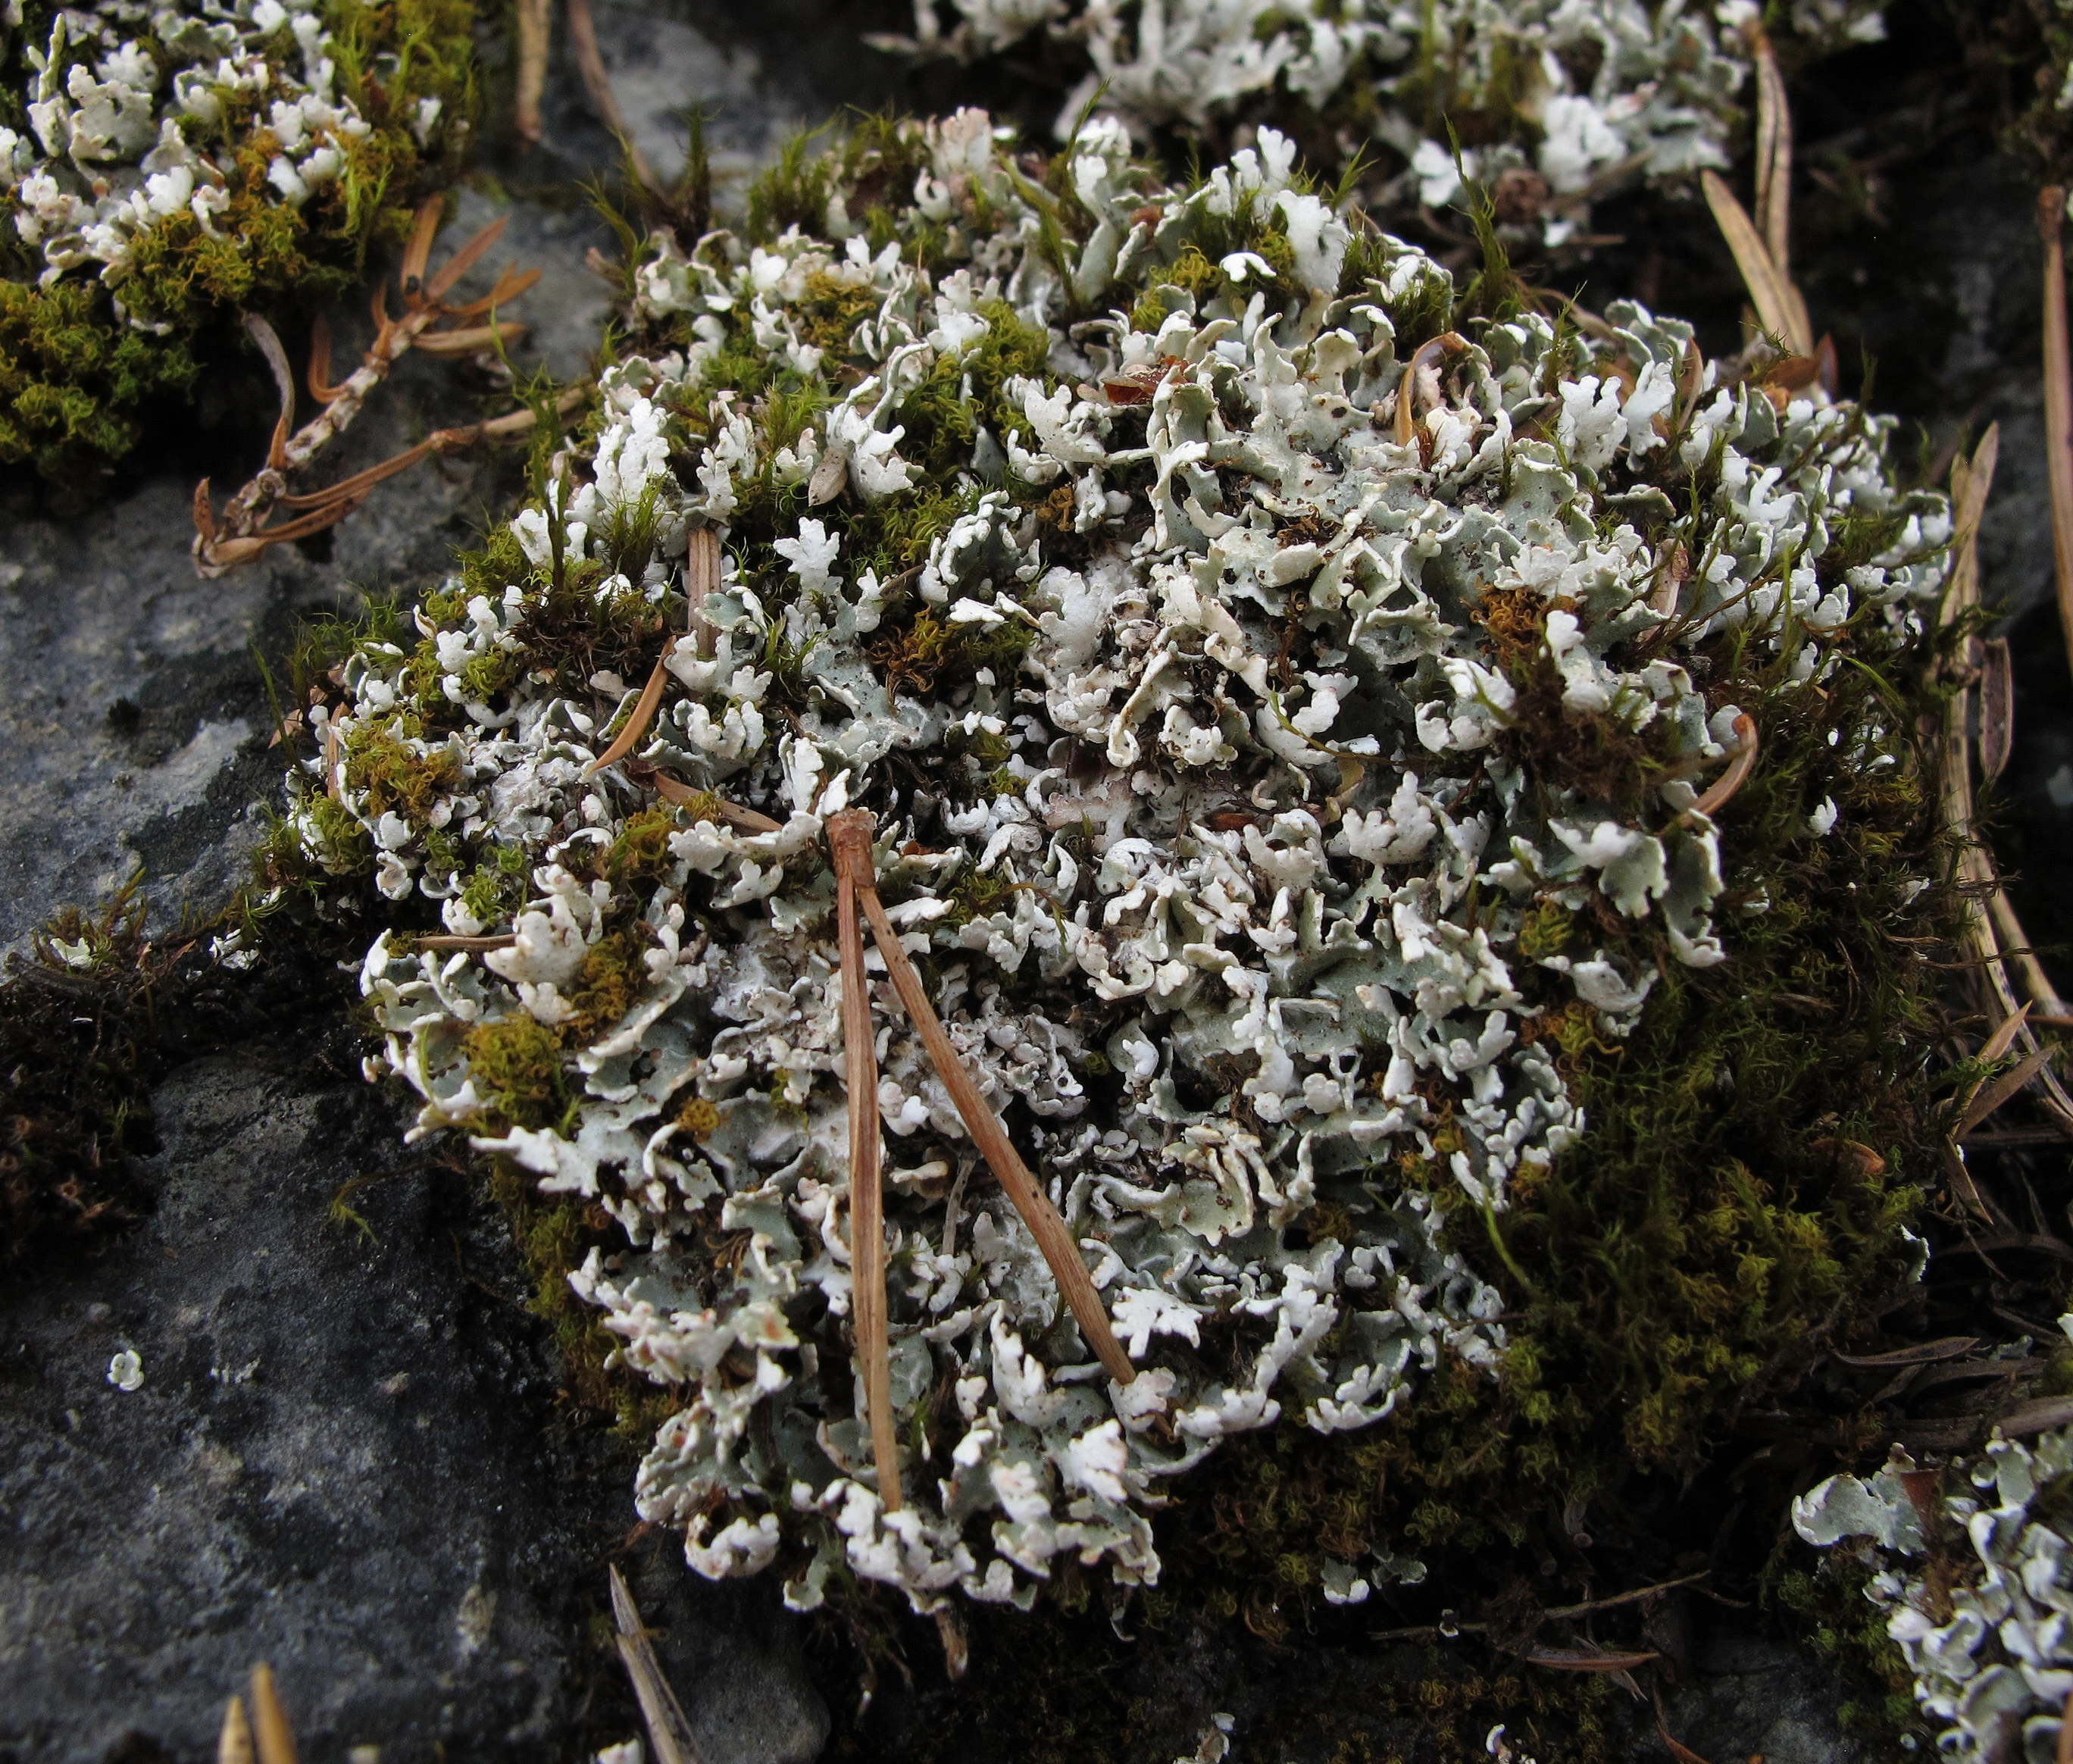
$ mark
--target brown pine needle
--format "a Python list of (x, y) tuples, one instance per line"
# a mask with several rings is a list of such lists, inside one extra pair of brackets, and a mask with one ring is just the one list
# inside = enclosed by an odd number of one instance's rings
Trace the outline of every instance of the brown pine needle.
[(253, 1668), (251, 1680), (254, 1736), (256, 1739), (258, 1764), (298, 1764), (293, 1731), (278, 1696), (270, 1667), (262, 1662)]
[(657, 1764), (704, 1764), (704, 1757), (694, 1737), (683, 1709), (658, 1663), (637, 1607), (616, 1564), (608, 1568), (617, 1648), (639, 1702)]
[(1961, 1141), (2029, 1083), (2059, 1051), (2055, 1045), (2037, 1048), (2013, 1068), (1983, 1090), (1967, 1107), (1953, 1137)]
[(2073, 658), (2073, 358), (2069, 358), (2066, 277), (2063, 240), (2067, 194), (2063, 186), (2053, 185), (2040, 192), (2038, 216), (2044, 249), (2044, 382), (2046, 452), (2057, 583), (2062, 624), (2070, 658)]
[[(856, 893), (871, 925), (874, 939), (904, 1008), (976, 1144), (1032, 1233), (1088, 1343), (1116, 1383), (1127, 1385), (1135, 1379), (1135, 1369), (1117, 1339), (1065, 1222), (1021, 1160), (995, 1114), (966, 1069), (935, 1012), (879, 897), (873, 880), (859, 882)], [(871, 822), (868, 811), (847, 811), (863, 828), (867, 852)]]
[[(2035, 1047), (2030, 1024), (2065, 1012), (2065, 1006), (2034, 954), (1988, 851), (1975, 835), (1970, 727), (1973, 686), (1962, 672), (1945, 716), (1941, 785), (1942, 811), (1946, 827), (1961, 841), (1956, 879), (1967, 888), (1964, 939), (2005, 1022), (2018, 1011), (2012, 970), (2042, 1013), (2019, 1026), (2017, 1035)], [(1999, 434), (1997, 425), (1989, 427), (1968, 461), (1962, 456), (1952, 464), (1951, 485), (1956, 555), (1940, 611), (1940, 622), (1947, 625), (1979, 605), (1980, 586), (1977, 546), (1979, 529), (1991, 492), (1998, 458)], [(2054, 1074), (2041, 1064), (2035, 1071), (2044, 1088), (2042, 1106), (2063, 1128), (2073, 1132), (2073, 1103)], [(1968, 665), (1984, 662), (1984, 652), (1970, 644), (1959, 660)], [(1952, 1183), (1965, 1200), (1961, 1166), (1955, 1166)], [(2058, 254), (2047, 254), (2047, 285)], [(2059, 275), (2063, 319), (2063, 265)]]
[(721, 578), (719, 546), (717, 535), (709, 527), (694, 529), (688, 538), (686, 570), (686, 630), (694, 640), (695, 651), (701, 659), (709, 659), (713, 653), (714, 630), (702, 612), (706, 600), (719, 587)]
[(1407, 445), (1415, 438), (1416, 414), (1416, 406), (1418, 375), (1441, 359), (1464, 353), (1471, 347), (1457, 332), (1447, 332), (1421, 345), (1409, 361), (1399, 381), (1394, 418), (1393, 438), (1399, 445)]
[[(485, 310), (483, 303), (449, 309), (440, 299), (497, 240), (506, 223), (501, 219), (477, 233), (427, 282), (426, 268), (443, 210), (440, 198), (422, 205), (402, 264), (400, 278), (406, 311), (400, 319), (388, 316), (385, 287), (377, 283), (371, 301), (377, 334), (359, 369), (336, 386), (329, 381), (331, 347), (328, 327), (320, 324), (313, 334), (308, 383), (322, 410), (313, 421), (292, 435), (295, 383), (279, 341), (262, 319), (249, 318), (247, 326), (268, 361), (279, 390), (282, 406), (265, 468), (232, 497), (219, 517), (212, 505), (206, 479), (196, 492), (194, 554), (198, 575), (212, 579), (262, 557), (274, 545), (320, 532), (353, 511), (371, 487), (434, 452), (451, 452), (473, 442), (522, 432), (537, 420), (530, 410), (464, 429), (443, 431), (400, 455), (324, 492), (291, 496), (286, 483), (355, 420), (368, 397), (413, 346), (434, 356), (471, 353), (519, 335), (524, 328), (511, 322), (453, 329), (452, 320)], [(275, 509), (282, 506), (310, 510), (301, 518), (278, 526), (268, 525)], [(497, 286), (508, 299), (531, 284), (523, 278), (511, 282), (508, 270)], [(564, 397), (562, 409), (579, 401), (580, 390)]]
[[(501, 216), (484, 226), (454, 253), (428, 281), (422, 279), (432, 236), (436, 233), (437, 222), (435, 219), (431, 233), (424, 236), (424, 252), (417, 258), (414, 274), (406, 265), (402, 291), (414, 305), (419, 299), (436, 304), (501, 237), (508, 225), (509, 216)], [(412, 285), (422, 282), (422, 294)]]
[(1984, 1062), (1990, 1062), (2002, 1057), (2013, 1043), (2030, 1016), (2030, 1006), (2026, 1003), (2006, 1018), (1982, 1047), (1977, 1057)]
[(530, 291), (541, 279), (542, 271), (537, 268), (518, 271), (508, 265), (501, 270), (491, 293), (463, 305), (446, 307), (448, 319), (456, 320), (479, 318), (497, 307), (506, 304)]
[(246, 315), (245, 325), (265, 357), (274, 381), (281, 406), (269, 450), (269, 465), (278, 471), (284, 463), (287, 441), (292, 431), (295, 404), (294, 381), (283, 348), (270, 323), (258, 315)]
[(1609, 1675), (1625, 1672), (1661, 1658), (1656, 1652), (1601, 1653), (1583, 1650), (1535, 1648), (1520, 1656), (1529, 1663), (1550, 1668)]
[(420, 352), (437, 357), (466, 356), (493, 348), (499, 341), (507, 344), (521, 336), (528, 327), (516, 321), (505, 321), (495, 325), (423, 332), (417, 339), (414, 345)]
[[(1767, 35), (1758, 33), (1755, 43), (1758, 109), (1755, 221), (1776, 276), (1791, 305), (1798, 339), (1811, 340), (1813, 334), (1804, 299), (1790, 276), (1790, 218), (1793, 135), (1788, 97), (1776, 56)], [(1795, 353), (1808, 356), (1817, 352), (1803, 343), (1795, 343)], [(1828, 344), (1828, 354), (1832, 359), (1832, 344)]]
[(1745, 712), (1737, 715), (1733, 726), (1741, 744), (1727, 772), (1714, 782), (1685, 814), (1691, 818), (1714, 816), (1736, 794), (1753, 770), (1759, 748), (1756, 726), (1752, 717)]
[(620, 142), (631, 171), (640, 183), (658, 193), (661, 188), (635, 142), (619, 106), (600, 51), (588, 0), (568, 0), (569, 36), (588, 97), (602, 122)]
[(537, 143), (543, 135), (540, 105), (546, 84), (551, 18), (551, 0), (517, 0), (516, 17), (518, 54), (514, 123), (517, 134), (527, 143)]
[(319, 313), (312, 322), (311, 354), (306, 381), (311, 397), (321, 404), (328, 404), (340, 395), (340, 389), (331, 385), (332, 341), (328, 319)]
[(2030, 939), (2005, 889), (1997, 886), (1988, 896), (1988, 907), (2005, 951), (2005, 958), (2014, 965), (2031, 997), (2041, 1008), (2029, 1019), (2030, 1024), (2073, 1027), (2073, 1017), (2055, 1024), (2054, 1016), (2066, 1017), (2066, 1006), (2034, 955)]
[(607, 749), (585, 768), (586, 775), (593, 774), (624, 758), (645, 735), (658, 707), (667, 679), (666, 663), (674, 652), (676, 639), (673, 635), (666, 642), (624, 727)]
[[(667, 681), (666, 666), (678, 640), (674, 635), (666, 641), (625, 727), (606, 751), (584, 769), (588, 776), (624, 758), (646, 732), (657, 711)], [(717, 538), (707, 529), (700, 528), (691, 534), (686, 563), (687, 630), (703, 641), (711, 633), (699, 609), (719, 579)], [(777, 830), (774, 822), (766, 830)]]
[(254, 1764), (255, 1756), (252, 1732), (241, 1699), (233, 1693), (227, 1705), (219, 1738), (217, 1764)]
[(888, 1512), (902, 1506), (897, 1433), (890, 1391), (889, 1327), (880, 1167), (881, 1144), (876, 1060), (858, 910), (859, 892), (873, 887), (872, 815), (867, 810), (851, 810), (829, 817), (826, 830), (837, 882), (837, 907), (850, 1157), (853, 1315), (880, 1498)]
[(643, 781), (666, 800), (715, 818), (748, 833), (756, 835), (781, 831), (781, 823), (752, 809), (732, 802), (712, 793), (695, 789), (657, 771)]
[(1815, 346), (1797, 292), (1773, 262), (1768, 248), (1742, 206), (1718, 175), (1708, 170), (1701, 173), (1701, 184), (1710, 208), (1741, 272), (1762, 328), (1795, 357), (1811, 357)]
[(2055, 1747), (2056, 1764), (2073, 1764), (2073, 1692), (2070, 1692), (2062, 1712), (2061, 1725)]
[(2012, 657), (2008, 640), (2002, 636), (1983, 640), (1980, 681), (1980, 716), (1978, 743), (1982, 777), (1989, 783), (1997, 781), (2012, 756), (2014, 699)]
[(1660, 1739), (1678, 1764), (1708, 1764), (1704, 1758), (1678, 1741), (1669, 1730), (1659, 1681), (1651, 1684)]

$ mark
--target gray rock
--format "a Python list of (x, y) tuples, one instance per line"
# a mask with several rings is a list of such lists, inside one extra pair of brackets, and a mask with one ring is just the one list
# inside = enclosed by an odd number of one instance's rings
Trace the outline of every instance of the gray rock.
[[(307, 1756), (340, 1758), (349, 1744), (380, 1744), (393, 1756), (554, 1758), (636, 1731), (616, 1663), (585, 1627), (602, 1609), (605, 1560), (632, 1528), (628, 1457), (558, 1421), (556, 1354), (513, 1285), (509, 1239), (452, 1170), (402, 1154), (391, 1108), (350, 1072), (327, 1079), (251, 1047), (185, 1067), (160, 1092), (156, 1213), (96, 1263), (49, 1271), (0, 1301), (0, 1758), (97, 1760), (133, 1732), (191, 1759), (209, 1754), (225, 1701), (256, 1660), (270, 1660)], [(656, 1537), (630, 1561), (637, 1593), (663, 1641), (710, 1764), (778, 1764), (817, 1754), (827, 1720), (768, 1589), (711, 1588), (688, 1574), (673, 1540)], [(141, 1387), (117, 1388), (109, 1362), (126, 1350), (142, 1361)]]
[(1679, 1741), (1706, 1758), (1745, 1758), (1760, 1754), (1767, 1764), (1854, 1764), (1864, 1755), (1861, 1745), (1839, 1725), (1837, 1678), (1808, 1652), (1757, 1629), (1744, 1630), (1723, 1624), (1712, 1630), (1697, 1650), (1693, 1682), (1667, 1698), (1671, 1730)]

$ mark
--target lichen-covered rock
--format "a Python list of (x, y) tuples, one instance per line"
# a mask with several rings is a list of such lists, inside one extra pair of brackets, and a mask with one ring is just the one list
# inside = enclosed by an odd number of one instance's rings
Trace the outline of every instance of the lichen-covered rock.
[(2073, 1563), (2069, 1563), (2068, 1500), (2073, 1494), (2073, 1428), (2026, 1440), (1993, 1436), (1982, 1455), (1945, 1473), (1919, 1469), (1900, 1452), (1873, 1477), (1833, 1476), (1795, 1502), (1792, 1517), (1799, 1535), (1809, 1544), (1853, 1552), (1871, 1572), (1864, 1595), (1886, 1614), (1885, 1627), (1914, 1675), (1916, 1700), (1936, 1727), (1939, 1751), (1970, 1764), (2019, 1755), (2032, 1764), (2049, 1764), (2063, 1754), (2061, 1725), (2073, 1688)]
[[(370, 878), (389, 914), (361, 975), (393, 1073), (418, 1094), (417, 1135), (456, 1131), (620, 1233), (573, 1272), (631, 1368), (677, 1395), (639, 1476), (640, 1511), (685, 1527), (692, 1563), (713, 1576), (784, 1564), (793, 1605), (819, 1603), (834, 1573), (892, 1583), (925, 1610), (953, 1594), (1027, 1604), (1062, 1556), (1143, 1584), (1160, 1572), (1149, 1520), (1172, 1478), (1247, 1430), (1373, 1428), (1439, 1368), (1493, 1388), (1508, 1339), (1494, 1269), (1467, 1257), (1585, 1131), (1564, 1062), (1627, 1037), (1663, 975), (1729, 959), (1717, 806), (1752, 755), (1733, 684), (1814, 703), (1862, 634), (1910, 642), (1943, 578), (1949, 523), (1940, 499), (1894, 489), (1874, 418), (1704, 361), (1687, 326), (1621, 304), (1585, 332), (1530, 311), (1459, 335), (1445, 272), (1319, 197), (1272, 131), (1191, 188), (1161, 186), (1105, 120), (1048, 171), (970, 110), (935, 124), (874, 126), (828, 159), (794, 162), (756, 199), (764, 240), (657, 237), (638, 263), (632, 333), (582, 436), (544, 460), (534, 499), (400, 629), (344, 659), (293, 811), (316, 863)], [(891, 1384), (913, 1505), (880, 1503), (852, 1362), (847, 1132), (827, 817), (859, 804), (877, 816), (879, 885), (958, 1047), (1069, 1222), (1138, 1376), (1108, 1383), (875, 967), (892, 1327)], [(1828, 738), (1868, 774), (1898, 764), (1910, 732), (1879, 703)], [(1401, 1538), (1325, 1576), (1333, 1601), (1424, 1571)], [(624, 760), (596, 767), (661, 651), (657, 714)], [(688, 609), (681, 559), (695, 529), (723, 542), (722, 580)], [(1834, 811), (1795, 818), (1795, 839), (1829, 837)]]
[(149, 394), (188, 387), (204, 368), (196, 333), (214, 319), (348, 286), (370, 239), (397, 232), (431, 170), (451, 167), (466, 137), (472, 89), (468, 0), (243, 0), (159, 5), (114, 0), (72, 7), (11, 0), (0, 11), (0, 461), (32, 460), (47, 475), (124, 453), (136, 442), (135, 406)]
[[(1441, 208), (1460, 198), (1461, 171), (1495, 190), (1502, 220), (1529, 227), (1552, 247), (1589, 230), (1589, 200), (1636, 178), (1673, 179), (1726, 163), (1751, 68), (1748, 36), (1765, 10), (1750, 0), (917, 0), (914, 35), (886, 41), (911, 53), (971, 59), (1001, 54), (1036, 35), (1086, 70), (1058, 115), (1061, 139), (1090, 105), (1142, 133), (1168, 128), (1196, 133), (1281, 113), (1312, 118), (1350, 155), (1365, 142), (1380, 142), (1407, 167), (1398, 187), (1407, 200)], [(1775, 19), (1811, 54), (1880, 38), (1884, 27), (1878, 0), (1799, 0)], [(1458, 166), (1449, 122), (1462, 144)]]

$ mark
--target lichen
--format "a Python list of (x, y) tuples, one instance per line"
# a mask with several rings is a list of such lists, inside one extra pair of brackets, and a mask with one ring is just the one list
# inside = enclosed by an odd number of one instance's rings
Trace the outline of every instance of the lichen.
[(223, 361), (238, 313), (283, 310), (352, 286), (370, 245), (401, 239), (410, 204), (453, 172), (467, 138), (473, 94), (468, 0), (243, 0), (224, 7), (102, 0), (87, 7), (13, 6), (0, 24), (0, 462), (30, 461), (48, 478), (117, 460), (134, 445), (150, 402), (191, 389), (205, 363)]
[(1727, 163), (1751, 69), (1749, 35), (1762, 25), (1787, 36), (1795, 54), (1807, 57), (1884, 35), (1878, 0), (1807, 0), (1762, 8), (1753, 0), (1645, 5), (1627, 0), (916, 0), (914, 34), (877, 39), (908, 54), (967, 61), (1028, 52), (1033, 38), (1082, 74), (1057, 115), (1057, 134), (1065, 139), (1089, 113), (1120, 117), (1141, 140), (1164, 131), (1229, 139), (1244, 126), (1278, 122), (1322, 149), (1346, 155), (1379, 150), (1399, 171), (1383, 202), (1404, 210), (1447, 206), (1461, 197), (1463, 174), (1494, 193), (1499, 219), (1552, 248), (1590, 234), (1589, 202), (1638, 179), (1671, 182)]
[(1854, 1574), (1912, 1678), (1914, 1697), (1942, 1754), (1972, 1764), (2018, 1755), (2036, 1764), (2049, 1764), (2062, 1753), (2061, 1725), (2073, 1691), (2073, 1572), (2068, 1572), (2069, 1496), (2073, 1496), (2073, 1428), (2044, 1432), (2033, 1439), (2004, 1437), (1997, 1428), (1982, 1453), (1942, 1471), (1919, 1468), (1896, 1447), (1888, 1464), (1867, 1479), (1848, 1473), (1830, 1478), (1794, 1502), (1792, 1522), (1805, 1543), (1833, 1550)]
[[(1942, 501), (1894, 487), (1879, 420), (1701, 357), (1687, 327), (1622, 303), (1588, 336), (1530, 307), (1457, 336), (1446, 273), (1331, 206), (1273, 131), (1196, 183), (1166, 186), (1098, 119), (1051, 166), (1023, 162), (980, 113), (788, 157), (760, 196), (755, 235), (652, 239), (635, 267), (628, 337), (588, 422), (506, 530), (394, 633), (355, 646), (298, 781), (297, 823), (318, 868), (374, 859), (389, 917), (361, 970), (385, 1047), (369, 1064), (417, 1093), (416, 1136), (450, 1131), (624, 1234), (590, 1244), (570, 1281), (619, 1342), (616, 1359), (670, 1395), (636, 1497), (715, 1576), (783, 1563), (795, 1607), (857, 1576), (933, 1609), (953, 1594), (1016, 1605), (1098, 1567), (1117, 1594), (1160, 1579), (1152, 1516), (1261, 1433), (1319, 1463), (1438, 1448), (1389, 1506), (1317, 1496), (1333, 1523), (1273, 1558), (1292, 1591), (1350, 1602), (1496, 1521), (1461, 1493), (1478, 1467), (1550, 1485), (1575, 1440), (1663, 1462), (1697, 1451), (1708, 1420), (1893, 1267), (1912, 1194), (1811, 1148), (1805, 1040), (1762, 1041), (1768, 969), (1808, 986), (1828, 930), (1873, 942), (1933, 901), (1906, 697), (1877, 672), (1920, 667), (1949, 539)], [(859, 803), (878, 817), (877, 879), (953, 1038), (1073, 1228), (1138, 1376), (1108, 1385), (879, 975), (894, 1397), (913, 1504), (880, 1500), (851, 1370), (847, 1140), (826, 818)], [(1852, 1047), (1867, 1134), (1910, 1156), (1902, 1062), (1922, 1014), (1904, 986)], [(1781, 1102), (1764, 1157), (1717, 1128), (1736, 1057), (1762, 1050)], [(721, 536), (724, 562), (689, 632), (678, 558), (697, 527)], [(660, 711), (623, 763), (591, 769), (661, 659)], [(1657, 1288), (1676, 1327), (1659, 1339), (1607, 1327)], [(1757, 742), (1746, 803), (1700, 793)], [(1797, 879), (1830, 872), (1848, 909), (1791, 899)], [(1649, 1165), (1654, 1129), (1688, 1162)], [(777, 823), (744, 832), (718, 798)]]

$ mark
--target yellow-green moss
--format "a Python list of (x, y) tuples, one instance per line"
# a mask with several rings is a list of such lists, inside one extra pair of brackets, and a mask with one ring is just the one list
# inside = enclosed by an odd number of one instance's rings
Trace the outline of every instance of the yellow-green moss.
[(563, 1065), (563, 1037), (560, 1031), (540, 1023), (529, 1015), (519, 1014), (476, 1025), (467, 1036), (463, 1049), (478, 1093), (506, 1123), (538, 1131), (560, 1126), (572, 1112), (574, 1104)]

